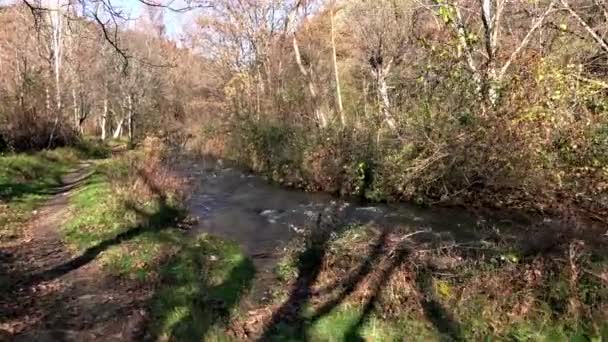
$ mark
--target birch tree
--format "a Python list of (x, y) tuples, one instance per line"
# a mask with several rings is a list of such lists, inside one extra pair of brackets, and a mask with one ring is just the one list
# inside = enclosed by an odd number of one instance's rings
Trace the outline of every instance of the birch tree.
[(394, 1), (382, 0), (373, 2), (361, 1), (353, 10), (354, 19), (357, 23), (354, 27), (356, 42), (363, 52), (361, 59), (365, 61), (374, 82), (378, 100), (380, 116), (390, 129), (394, 131), (397, 129), (397, 124), (393, 111), (390, 90), (390, 78), (394, 68), (400, 65), (405, 59), (405, 55), (411, 36), (410, 32), (411, 26), (410, 20), (411, 15), (408, 1)]
[[(462, 14), (463, 5), (457, 1), (451, 2), (443, 0), (436, 0), (434, 4), (437, 14), (452, 30), (456, 36), (463, 60), (471, 73), (474, 81), (477, 85), (481, 98), (493, 107), (498, 104), (500, 90), (508, 72), (523, 50), (528, 47), (534, 36), (549, 16), (556, 11), (557, 0), (551, 0), (532, 9), (535, 14), (530, 21), (524, 34), (512, 51), (502, 51), (501, 37), (505, 24), (510, 19), (507, 12), (509, 6), (515, 9), (523, 5), (519, 2), (514, 3), (503, 0), (480, 0), (478, 5), (468, 9), (478, 14), (482, 25), (483, 51), (479, 51), (473, 42), (475, 30), (472, 26), (475, 21), (466, 22)], [(508, 56), (505, 60), (500, 56)]]
[(302, 0), (298, 0), (288, 15), (285, 27), (286, 34), (291, 37), (291, 43), (297, 66), (303, 78), (305, 79), (311, 100), (313, 109), (314, 116), (320, 128), (325, 128), (328, 124), (327, 116), (323, 111), (321, 107), (321, 101), (314, 78), (313, 69), (304, 65), (297, 36), (297, 25), (296, 21), (299, 11), (305, 4)]
[(342, 100), (339, 72), (338, 68), (336, 48), (335, 35), (335, 22), (334, 18), (335, 14), (335, 0), (331, 2), (330, 15), (331, 37), (332, 55), (332, 59), (333, 65), (336, 95), (337, 110), (340, 117), (341, 123), (343, 127), (346, 126), (346, 120)]
[[(54, 125), (49, 140), (49, 146), (52, 145), (53, 139), (62, 116), (62, 102), (61, 95), (62, 91), (61, 82), (61, 74), (63, 58), (64, 31), (63, 22), (64, 0), (49, 0), (48, 9), (48, 20), (50, 28), (50, 36), (49, 47), (51, 58), (52, 73), (55, 81), (55, 99), (56, 109)], [(48, 93), (47, 93), (47, 110), (49, 106)]]

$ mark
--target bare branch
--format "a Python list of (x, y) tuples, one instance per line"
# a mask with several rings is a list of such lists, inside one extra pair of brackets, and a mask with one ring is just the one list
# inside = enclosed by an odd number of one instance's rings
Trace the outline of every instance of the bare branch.
[(561, 0), (561, 3), (565, 8), (580, 24), (589, 34), (600, 46), (604, 51), (608, 53), (608, 43), (592, 28), (589, 25), (585, 20), (580, 17), (577, 12), (572, 9), (567, 0)]
[(536, 30), (541, 27), (544, 21), (554, 8), (557, 0), (553, 0), (542, 15), (535, 20), (532, 26), (517, 48), (513, 51), (506, 63), (504, 64), (499, 73), (497, 79), (499, 81), (503, 79), (506, 73), (511, 65), (518, 56), (522, 49), (526, 47), (529, 43)]
[(118, 46), (117, 39), (117, 32), (115, 27), (114, 38), (110, 37), (107, 27), (107, 22), (105, 23), (101, 20), (96, 12), (92, 13), (92, 15), (95, 20), (101, 28), (103, 35), (105, 39), (114, 49), (122, 58), (124, 62), (123, 65), (123, 73), (125, 73), (128, 67), (129, 63), (129, 57), (124, 50)]

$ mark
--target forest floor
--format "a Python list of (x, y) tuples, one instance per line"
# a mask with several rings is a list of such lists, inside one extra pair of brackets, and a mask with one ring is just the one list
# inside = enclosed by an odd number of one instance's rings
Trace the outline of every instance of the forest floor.
[(73, 194), (92, 174), (91, 163), (84, 162), (61, 179), (61, 186), (55, 188), (50, 199), (38, 209), (32, 218), (25, 224), (22, 236), (4, 246), (1, 257), (5, 279), (0, 297), (0, 315), (3, 319), (0, 325), (0, 339), (12, 336), (17, 341), (97, 340), (120, 341), (135, 339), (143, 333), (142, 327), (145, 321), (144, 307), (147, 296), (150, 292), (137, 283), (106, 276), (95, 257), (99, 251), (91, 249), (77, 256), (64, 244), (59, 229), (70, 215), (69, 201)]

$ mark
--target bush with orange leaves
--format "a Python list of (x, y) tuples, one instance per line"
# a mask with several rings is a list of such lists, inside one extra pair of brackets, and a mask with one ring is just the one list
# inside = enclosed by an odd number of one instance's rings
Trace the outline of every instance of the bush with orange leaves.
[(155, 201), (160, 201), (165, 205), (180, 207), (187, 198), (187, 182), (185, 178), (180, 176), (168, 161), (172, 157), (168, 148), (159, 138), (149, 137), (144, 140), (141, 149), (134, 151), (130, 151), (109, 162), (103, 171), (110, 179), (116, 192), (121, 194), (130, 201), (143, 205)]

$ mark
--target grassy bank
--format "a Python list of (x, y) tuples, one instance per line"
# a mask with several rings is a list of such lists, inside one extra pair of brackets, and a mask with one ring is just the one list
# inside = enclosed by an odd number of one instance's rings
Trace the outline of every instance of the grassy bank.
[(279, 340), (313, 340), (336, 341), (459, 340), (478, 341), (504, 340), (527, 341), (597, 341), (608, 338), (608, 263), (602, 251), (593, 249), (580, 240), (557, 246), (549, 252), (529, 252), (526, 248), (529, 242), (522, 241), (521, 245), (496, 242), (485, 238), (478, 242), (466, 244), (456, 244), (425, 233), (410, 235), (405, 231), (383, 231), (373, 226), (349, 226), (336, 231), (316, 234), (294, 242), (277, 268), (277, 275), (285, 281), (282, 294), (278, 295), (278, 303), (268, 307), (273, 316), (266, 321), (265, 336)]
[(104, 146), (92, 142), (82, 141), (73, 147), (30, 153), (23, 153), (0, 155), (0, 207), (0, 242), (6, 242), (21, 236), (22, 226), (31, 216), (36, 208), (49, 198), (55, 188), (61, 185), (61, 177), (77, 166), (79, 161), (87, 159), (107, 156), (108, 151)]
[(193, 236), (187, 232), (188, 225), (183, 206), (186, 185), (181, 178), (175, 175), (164, 160), (162, 145), (154, 148), (130, 152), (97, 164), (95, 173), (71, 197), (71, 217), (62, 228), (64, 239), (74, 251), (83, 255), (95, 255), (106, 273), (112, 276), (149, 285), (153, 292), (150, 296), (150, 321), (147, 329), (149, 336), (163, 340), (199, 341), (204, 338), (228, 339), (225, 327), (237, 310), (240, 296), (244, 294), (254, 273), (253, 266), (236, 245), (207, 235)]

